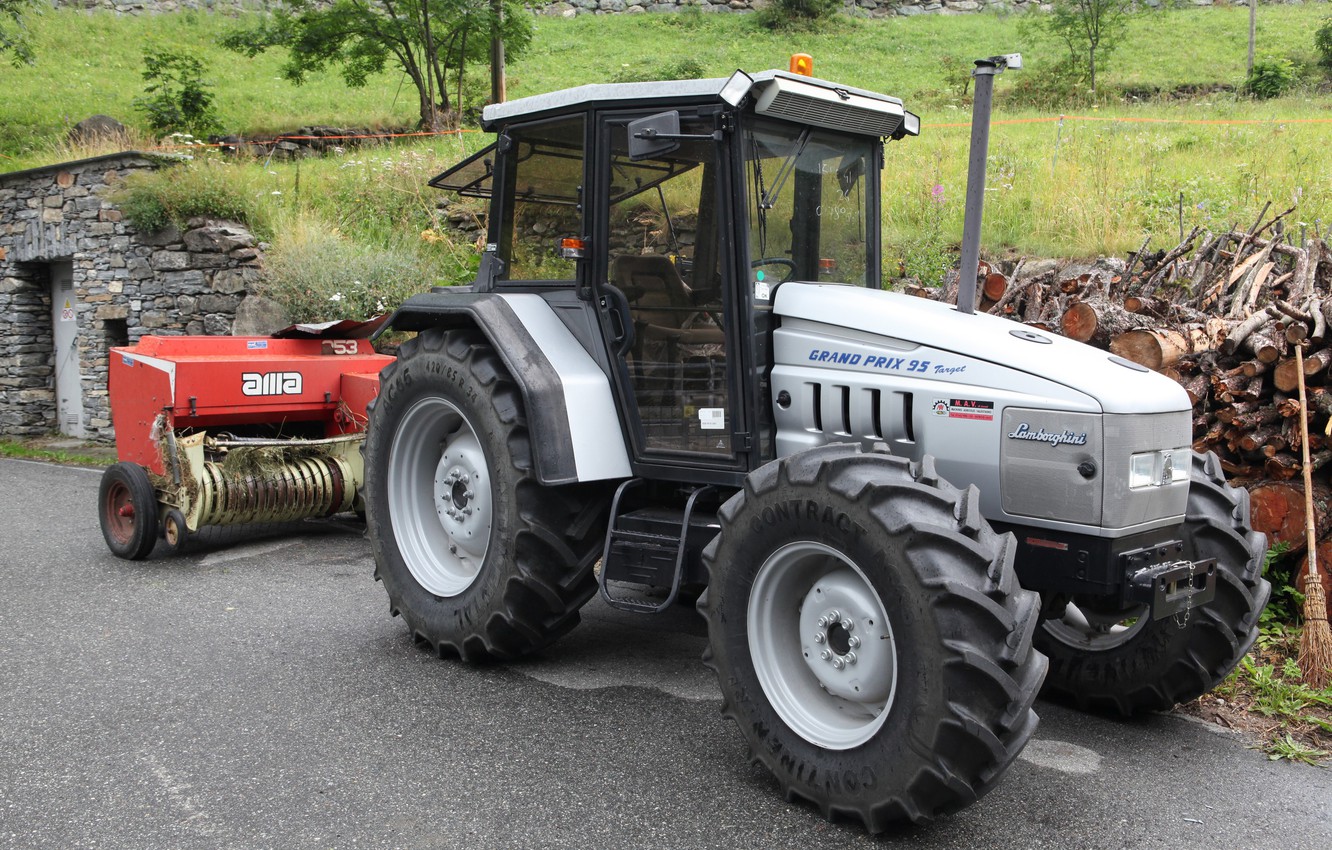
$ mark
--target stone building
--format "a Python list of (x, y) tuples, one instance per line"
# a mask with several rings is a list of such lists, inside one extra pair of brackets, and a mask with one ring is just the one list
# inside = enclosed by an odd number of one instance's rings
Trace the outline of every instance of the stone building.
[(183, 233), (173, 227), (150, 233), (139, 232), (105, 195), (129, 173), (138, 169), (170, 167), (172, 160), (131, 151), (0, 175), (0, 436), (26, 436), (57, 432), (94, 439), (113, 439), (106, 380), (109, 348), (134, 342), (143, 334), (231, 334), (239, 305), (262, 274), (262, 252), (244, 226), (230, 222), (193, 220)]

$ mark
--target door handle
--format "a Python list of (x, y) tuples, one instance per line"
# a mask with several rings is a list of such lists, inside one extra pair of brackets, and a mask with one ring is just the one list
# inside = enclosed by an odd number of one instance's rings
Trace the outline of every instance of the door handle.
[(627, 298), (618, 288), (609, 283), (604, 283), (602, 287), (603, 293), (600, 297), (599, 302), (601, 309), (607, 312), (613, 328), (612, 348), (616, 356), (622, 357), (633, 347), (635, 339), (634, 325)]

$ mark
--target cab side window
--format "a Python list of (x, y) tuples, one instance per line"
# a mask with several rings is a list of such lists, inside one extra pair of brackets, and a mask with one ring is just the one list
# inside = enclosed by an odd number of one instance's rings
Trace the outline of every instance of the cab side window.
[(577, 274), (576, 260), (560, 257), (560, 239), (582, 236), (583, 232), (584, 118), (578, 117), (511, 129), (508, 134), (508, 164), (505, 191), (505, 215), (500, 227), (498, 252), (506, 264), (505, 279), (531, 281), (573, 281)]

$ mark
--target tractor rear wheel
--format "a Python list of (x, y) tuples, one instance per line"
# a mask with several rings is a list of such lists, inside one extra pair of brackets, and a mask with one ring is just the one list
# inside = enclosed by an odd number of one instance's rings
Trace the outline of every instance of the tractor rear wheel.
[(957, 491), (935, 475), (931, 459), (917, 464), (881, 452), (863, 453), (854, 445), (838, 444), (803, 452), (766, 465), (748, 476), (744, 488), (721, 507), (721, 532), (703, 553), (711, 582), (700, 606), (709, 622), (709, 663), (718, 675), (724, 699), (723, 713), (735, 720), (756, 758), (775, 774), (788, 800), (803, 799), (817, 805), (826, 817), (852, 816), (874, 833), (901, 819), (921, 823), (970, 803), (990, 789), (1028, 741), (1038, 722), (1032, 709), (1047, 663), (1030, 645), (1038, 614), (1038, 598), (1015, 583), (1012, 538), (995, 534), (981, 516), (976, 490)]
[(1261, 576), (1266, 547), (1265, 537), (1251, 529), (1248, 491), (1227, 486), (1217, 455), (1194, 453), (1185, 523), (1182, 529), (1185, 556), (1192, 560), (1217, 559), (1216, 596), (1211, 602), (1182, 614), (1153, 621), (1146, 606), (1126, 610), (1093, 598), (1074, 597), (1053, 617), (1046, 618), (1036, 637), (1036, 646), (1051, 658), (1045, 694), (1087, 710), (1129, 715), (1152, 710), (1163, 711), (1212, 690), (1235, 668), (1257, 638), (1260, 614), (1270, 595), (1270, 584)]
[(415, 641), (443, 657), (456, 655), (468, 661), (517, 657), (545, 646), (578, 623), (578, 609), (596, 590), (593, 568), (604, 526), (604, 494), (600, 488), (583, 485), (545, 487), (536, 478), (521, 394), (492, 347), (479, 331), (430, 329), (401, 346), (398, 359), (381, 373), (381, 392), (373, 403), (365, 450), (368, 533), (376, 561), (376, 575), (388, 592), (392, 615), (402, 615)]
[(118, 462), (104, 471), (99, 488), (99, 515), (101, 530), (109, 549), (119, 557), (131, 560), (141, 560), (151, 553), (158, 538), (158, 502), (155, 489), (145, 469), (137, 463)]

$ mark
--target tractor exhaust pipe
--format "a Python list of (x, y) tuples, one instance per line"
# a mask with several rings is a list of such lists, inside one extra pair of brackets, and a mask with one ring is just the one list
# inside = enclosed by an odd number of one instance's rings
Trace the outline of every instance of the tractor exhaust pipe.
[(979, 258), (979, 248), (984, 199), (994, 76), (1008, 68), (1021, 69), (1021, 54), (1008, 54), (977, 60), (973, 75), (975, 82), (967, 190), (966, 195), (957, 306), (959, 312), (970, 314), (975, 313), (976, 280)]

